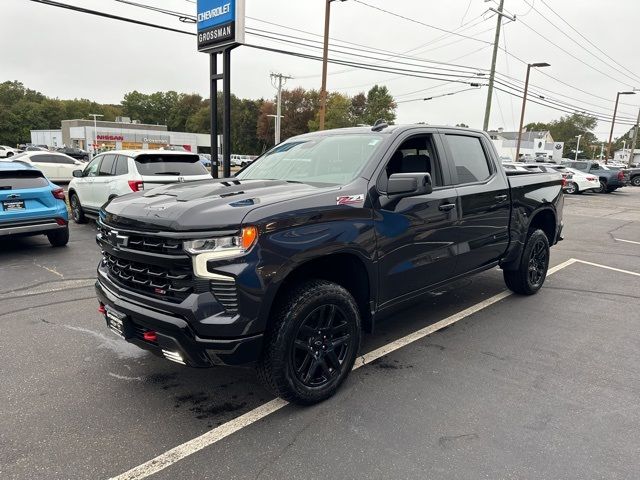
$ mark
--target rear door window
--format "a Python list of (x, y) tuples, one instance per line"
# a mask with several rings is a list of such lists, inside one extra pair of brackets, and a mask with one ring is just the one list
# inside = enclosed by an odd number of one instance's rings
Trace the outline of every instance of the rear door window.
[(446, 138), (456, 170), (458, 179), (458, 184), (464, 184), (484, 181), (491, 176), (491, 171), (483, 148), (479, 137), (460, 135), (447, 134)]
[(26, 170), (24, 171), (8, 171), (10, 172), (0, 171), (0, 191), (39, 188), (44, 187), (49, 185), (49, 182), (43, 177), (41, 172), (37, 171), (30, 171)]
[(117, 156), (112, 154), (108, 154), (103, 157), (99, 170), (99, 176), (111, 176), (114, 164)]
[(148, 176), (154, 175), (158, 176), (162, 175), (179, 176), (199, 175), (208, 174), (207, 170), (199, 160), (198, 155), (192, 154), (175, 154), (171, 155), (157, 154), (145, 154), (134, 158), (138, 171), (141, 175)]

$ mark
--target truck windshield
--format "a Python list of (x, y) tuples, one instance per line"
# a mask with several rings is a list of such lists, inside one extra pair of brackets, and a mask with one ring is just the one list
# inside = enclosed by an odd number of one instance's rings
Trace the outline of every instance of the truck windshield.
[(355, 179), (365, 165), (382, 142), (382, 135), (376, 134), (344, 134), (291, 140), (275, 147), (238, 174), (237, 178), (246, 180), (257, 179), (272, 179), (313, 184), (344, 185)]

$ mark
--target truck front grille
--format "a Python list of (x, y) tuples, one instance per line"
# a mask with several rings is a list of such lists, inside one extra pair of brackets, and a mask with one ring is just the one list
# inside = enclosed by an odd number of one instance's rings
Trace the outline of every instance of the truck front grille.
[(169, 238), (158, 236), (127, 233), (121, 235), (119, 231), (111, 228), (99, 222), (98, 227), (98, 233), (105, 242), (115, 247), (125, 248), (135, 250), (152, 253), (157, 253), (167, 255), (186, 255), (182, 248), (182, 240)]
[(109, 277), (126, 288), (149, 294), (165, 299), (181, 301), (192, 293), (206, 291), (206, 283), (194, 279), (190, 268), (178, 268), (166, 269), (161, 267), (131, 261), (116, 257), (108, 252), (104, 252), (104, 262), (108, 269)]

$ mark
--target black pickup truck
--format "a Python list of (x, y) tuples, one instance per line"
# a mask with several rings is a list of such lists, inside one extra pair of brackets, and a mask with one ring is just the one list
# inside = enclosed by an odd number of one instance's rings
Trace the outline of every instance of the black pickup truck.
[(508, 288), (520, 294), (535, 294), (544, 282), (549, 262), (549, 247), (561, 240), (563, 196), (561, 174), (541, 172), (507, 175), (487, 134), (469, 129), (381, 125), (311, 133), (292, 138), (275, 147), (231, 178), (170, 185), (113, 199), (100, 212), (97, 241), (103, 252), (96, 285), (97, 296), (108, 327), (129, 341), (173, 361), (195, 367), (222, 365), (256, 364), (259, 376), (278, 396), (304, 405), (320, 401), (334, 393), (352, 368), (358, 352), (362, 331), (371, 332), (377, 321), (447, 283), (500, 265)]

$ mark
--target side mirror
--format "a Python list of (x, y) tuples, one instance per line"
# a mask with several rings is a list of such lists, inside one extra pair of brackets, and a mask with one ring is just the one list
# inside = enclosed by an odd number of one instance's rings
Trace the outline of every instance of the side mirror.
[(396, 173), (398, 174), (393, 174), (389, 177), (387, 187), (387, 195), (396, 197), (400, 196), (404, 197), (418, 195), (430, 194), (433, 190), (431, 176), (429, 173)]
[(73, 177), (80, 178), (84, 177), (83, 176), (83, 171), (81, 170), (74, 170), (72, 173)]

